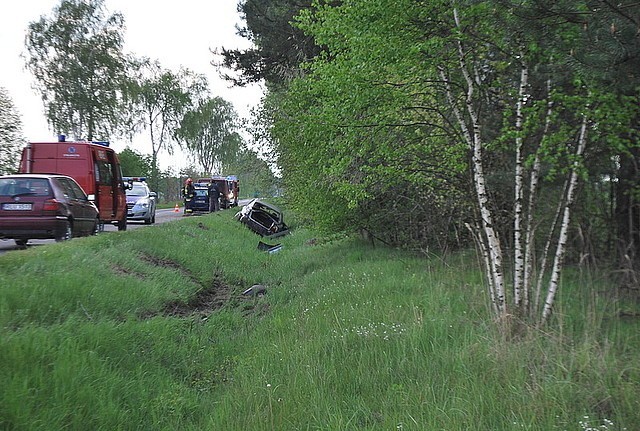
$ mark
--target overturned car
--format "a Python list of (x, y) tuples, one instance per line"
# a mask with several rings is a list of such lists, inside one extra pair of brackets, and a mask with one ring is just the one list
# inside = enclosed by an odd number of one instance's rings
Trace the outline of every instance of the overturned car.
[(285, 235), (289, 233), (289, 229), (283, 220), (283, 214), (281, 210), (274, 206), (258, 199), (253, 199), (238, 212), (235, 216), (239, 221), (261, 236), (273, 238)]

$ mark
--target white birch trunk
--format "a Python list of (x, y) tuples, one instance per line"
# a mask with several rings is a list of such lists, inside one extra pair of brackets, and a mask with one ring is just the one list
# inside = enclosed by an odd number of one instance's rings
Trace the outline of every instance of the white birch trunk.
[[(524, 282), (523, 287), (524, 293), (523, 304), (526, 309), (530, 311), (530, 292), (532, 288), (533, 268), (533, 259), (535, 252), (535, 229), (533, 225), (533, 218), (536, 207), (536, 197), (540, 174), (541, 165), (540, 156), (540, 151), (537, 150), (529, 180), (529, 195), (527, 213), (527, 219), (525, 227), (525, 255)], [(545, 124), (540, 142), (540, 147), (549, 131), (553, 106), (553, 101), (549, 98), (545, 119)], [(549, 79), (547, 82), (547, 95), (550, 96), (551, 90), (551, 83)], [(539, 303), (539, 295), (536, 294), (534, 310), (536, 310)]]
[[(471, 142), (474, 182), (481, 215), (483, 231), (487, 242), (493, 280), (497, 306), (499, 311), (499, 318), (507, 314), (503, 268), (503, 257), (500, 242), (493, 225), (492, 215), (489, 206), (489, 201), (486, 189), (486, 178), (483, 165), (483, 143), (477, 114), (473, 105), (475, 83), (470, 75), (461, 40), (458, 42), (458, 57), (460, 69), (467, 86), (466, 98), (465, 102), (471, 125)], [(454, 18), (457, 28), (461, 27), (457, 9), (453, 9)]]
[[(501, 312), (498, 296), (496, 293), (496, 287), (500, 280), (497, 280), (494, 265), (492, 262), (492, 257), (489, 251), (489, 247), (486, 242), (486, 234), (483, 235), (484, 229), (475, 231), (468, 226), (477, 242), (483, 257), (485, 265), (485, 273), (489, 286), (490, 299), (496, 316), (499, 316)], [(474, 143), (473, 136), (469, 130), (463, 117), (455, 102), (449, 80), (443, 69), (439, 67), (439, 72), (446, 89), (447, 99), (461, 128), (464, 137), (470, 148), (474, 147)]]
[(584, 113), (582, 121), (577, 149), (576, 150), (576, 159), (573, 164), (570, 176), (569, 185), (565, 202), (561, 227), (550, 280), (541, 320), (540, 325), (543, 325), (551, 314), (558, 285), (568, 234), (572, 204), (574, 199), (578, 180), (578, 168), (579, 160), (584, 153), (586, 147), (587, 137), (587, 117)]
[(523, 108), (526, 101), (526, 91), (528, 84), (528, 69), (524, 61), (521, 66), (521, 73), (518, 99), (516, 107), (516, 125), (515, 154), (514, 221), (514, 303), (517, 308), (522, 307), (522, 293), (524, 290), (524, 274), (525, 270), (524, 247), (522, 236), (523, 210), (524, 165), (523, 144), (522, 130), (523, 128)]
[(550, 251), (553, 244), (554, 235), (557, 229), (563, 210), (569, 184), (569, 180), (566, 180), (562, 188), (562, 196), (558, 203), (557, 207), (547, 238), (541, 259), (540, 260), (540, 266), (537, 281), (536, 293), (534, 306), (534, 310), (538, 311), (539, 307), (542, 288), (547, 269)]
[(495, 284), (491, 270), (490, 258), (487, 247), (482, 237), (481, 232), (479, 229), (471, 227), (467, 222), (465, 225), (472, 235), (480, 251), (483, 260), (485, 276), (488, 284), (488, 291), (492, 306), (492, 310), (496, 316), (499, 314), (494, 287)]

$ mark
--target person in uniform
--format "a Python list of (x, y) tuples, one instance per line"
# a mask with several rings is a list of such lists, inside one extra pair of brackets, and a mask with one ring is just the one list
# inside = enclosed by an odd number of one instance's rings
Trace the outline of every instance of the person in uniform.
[(183, 190), (183, 197), (184, 201), (185, 213), (189, 213), (193, 212), (192, 205), (193, 200), (195, 196), (195, 190), (192, 179), (188, 178), (185, 183)]
[(216, 182), (212, 181), (208, 187), (209, 207), (209, 211), (211, 212), (220, 211), (220, 191), (218, 186)]

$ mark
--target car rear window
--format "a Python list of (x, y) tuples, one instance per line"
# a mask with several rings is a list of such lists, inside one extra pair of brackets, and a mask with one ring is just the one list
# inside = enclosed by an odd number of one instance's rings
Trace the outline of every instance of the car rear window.
[(30, 195), (33, 196), (51, 196), (51, 188), (47, 179), (39, 178), (26, 178), (4, 178), (0, 179), (0, 196)]

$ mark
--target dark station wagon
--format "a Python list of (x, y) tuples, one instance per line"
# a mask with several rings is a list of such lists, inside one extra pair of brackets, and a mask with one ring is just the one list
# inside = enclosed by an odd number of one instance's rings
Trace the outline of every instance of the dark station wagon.
[(209, 212), (209, 196), (207, 186), (206, 184), (195, 183), (194, 186), (195, 195), (192, 202), (191, 207), (194, 212)]
[(54, 239), (58, 241), (67, 240), (77, 236), (85, 236), (98, 233), (99, 219), (98, 210), (75, 180), (69, 176), (53, 174), (16, 174), (0, 176), (0, 239), (14, 239), (18, 246), (25, 246), (29, 239)]

